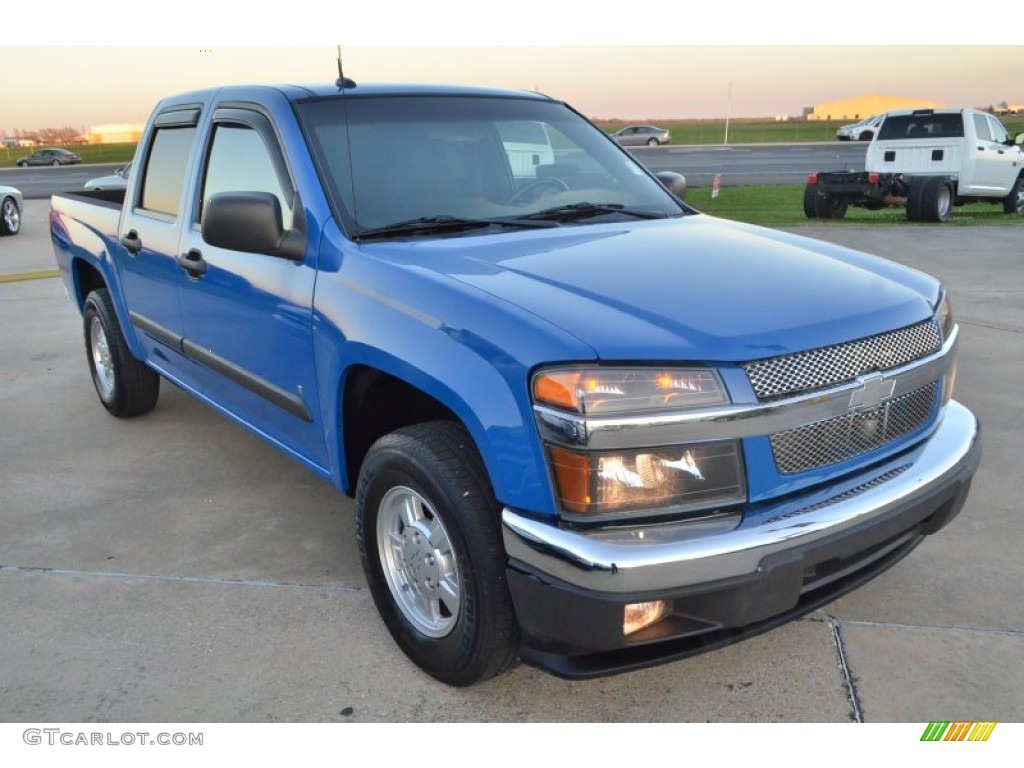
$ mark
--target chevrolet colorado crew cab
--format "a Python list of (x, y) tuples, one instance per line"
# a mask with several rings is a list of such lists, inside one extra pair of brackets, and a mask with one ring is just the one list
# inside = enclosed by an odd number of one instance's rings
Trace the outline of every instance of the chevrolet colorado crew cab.
[(804, 210), (808, 218), (841, 219), (850, 205), (876, 210), (889, 206), (903, 206), (910, 221), (943, 222), (950, 218), (954, 207), (971, 202), (1001, 203), (1006, 214), (1024, 215), (1024, 132), (1012, 138), (995, 115), (972, 109), (894, 111), (887, 113), (866, 153), (865, 171), (837, 171), (812, 173), (805, 187)]
[[(671, 192), (679, 178), (653, 176), (588, 120), (563, 103), (539, 94), (452, 87), (338, 83), (321, 87), (224, 87), (162, 100), (148, 122), (126, 190), (56, 194), (51, 209), (52, 240), (66, 289), (82, 312), (87, 361), (99, 400), (114, 417), (141, 416), (155, 407), (162, 379), (180, 387), (355, 498), (357, 544), (372, 597), (397, 645), (424, 671), (451, 685), (468, 685), (494, 676), (518, 659), (568, 678), (587, 678), (679, 659), (768, 629), (825, 603), (880, 573), (953, 518), (963, 506), (980, 451), (978, 422), (952, 395), (959, 331), (946, 290), (931, 277), (864, 253), (699, 214)], [(527, 158), (522, 138), (540, 129), (551, 141)]]

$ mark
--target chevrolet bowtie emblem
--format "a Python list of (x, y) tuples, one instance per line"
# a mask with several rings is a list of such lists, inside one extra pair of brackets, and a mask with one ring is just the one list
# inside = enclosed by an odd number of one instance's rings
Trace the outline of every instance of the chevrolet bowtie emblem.
[(849, 405), (850, 409), (872, 408), (877, 406), (892, 396), (895, 386), (895, 379), (886, 379), (880, 374), (875, 374), (861, 379), (861, 386), (852, 392)]

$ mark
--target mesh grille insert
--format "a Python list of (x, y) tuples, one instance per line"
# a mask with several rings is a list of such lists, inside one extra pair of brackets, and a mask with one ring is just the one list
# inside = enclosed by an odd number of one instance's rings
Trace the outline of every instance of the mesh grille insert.
[(771, 435), (770, 442), (776, 465), (780, 473), (787, 474), (797, 473), (840, 462), (883, 446), (922, 427), (934, 407), (938, 390), (937, 383), (933, 383), (873, 408), (863, 410)]
[(941, 336), (937, 325), (932, 319), (910, 327), (851, 342), (748, 363), (743, 368), (759, 400), (764, 401), (784, 396), (843, 384), (867, 373), (888, 370), (932, 354), (941, 347)]

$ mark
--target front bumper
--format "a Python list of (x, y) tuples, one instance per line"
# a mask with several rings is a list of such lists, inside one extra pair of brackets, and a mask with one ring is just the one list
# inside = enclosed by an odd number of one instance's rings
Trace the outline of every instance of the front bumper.
[[(522, 660), (564, 677), (585, 678), (642, 667), (688, 656), (762, 632), (823, 605), (874, 577), (908, 553), (923, 537), (940, 529), (961, 510), (980, 457), (979, 425), (972, 413), (955, 401), (948, 403), (939, 426), (925, 442), (845, 484), (823, 493), (820, 489), (791, 497), (751, 515), (692, 523), (584, 531), (559, 528), (506, 508), (503, 513), (503, 537), (509, 560), (509, 582), (523, 636)], [(670, 617), (625, 639), (621, 631), (624, 605), (651, 600), (670, 600)]]

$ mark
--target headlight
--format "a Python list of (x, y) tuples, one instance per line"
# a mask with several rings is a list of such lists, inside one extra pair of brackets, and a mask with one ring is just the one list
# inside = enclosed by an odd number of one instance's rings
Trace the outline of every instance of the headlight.
[[(597, 451), (566, 444), (547, 444), (547, 457), (562, 515), (581, 520), (593, 520), (624, 516), (675, 515), (744, 501), (747, 496), (740, 441), (686, 442), (683, 434), (678, 445), (634, 446), (621, 450)], [(585, 368), (541, 370), (533, 379), (534, 403), (563, 412), (568, 420), (585, 428), (588, 421), (621, 418), (663, 417), (665, 412), (717, 406), (731, 402), (717, 372), (707, 368)]]
[(598, 415), (630, 413), (634, 414), (662, 410), (674, 410), (724, 404), (729, 402), (717, 373), (708, 369), (680, 369), (592, 368), (582, 369), (545, 371), (535, 376), (533, 384), (534, 397), (537, 402), (582, 414)]
[(556, 446), (549, 446), (549, 458), (563, 512), (590, 520), (628, 513), (666, 514), (699, 510), (743, 501), (746, 495), (740, 447), (738, 440), (608, 452), (578, 452)]
[(936, 311), (935, 318), (941, 332), (943, 343), (948, 339), (955, 325), (955, 321), (952, 303), (948, 293), (944, 293), (937, 310)]
[[(948, 293), (944, 292), (935, 316), (935, 320), (939, 327), (943, 343), (950, 337), (955, 326), (955, 320), (952, 303)], [(956, 362), (954, 361), (948, 373), (943, 377), (942, 386), (942, 406), (946, 405), (952, 398), (956, 379)]]

